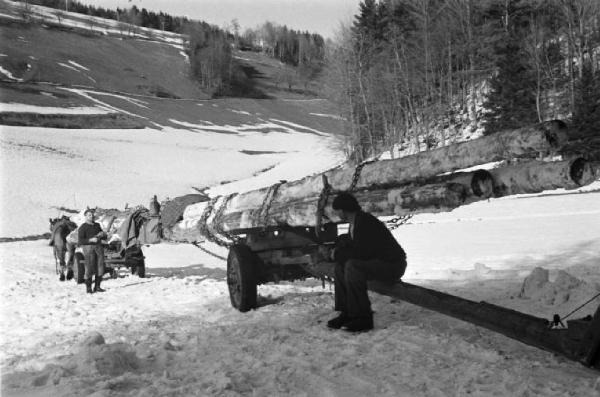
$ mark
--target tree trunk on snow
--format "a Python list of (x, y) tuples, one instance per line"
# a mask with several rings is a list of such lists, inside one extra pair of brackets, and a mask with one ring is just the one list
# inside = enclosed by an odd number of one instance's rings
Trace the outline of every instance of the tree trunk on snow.
[(593, 164), (588, 162), (581, 158), (567, 161), (549, 162), (534, 161), (527, 163), (489, 170), (494, 180), (494, 196), (498, 197), (516, 194), (537, 193), (547, 190), (560, 188), (569, 189), (575, 189), (593, 182), (597, 177)]

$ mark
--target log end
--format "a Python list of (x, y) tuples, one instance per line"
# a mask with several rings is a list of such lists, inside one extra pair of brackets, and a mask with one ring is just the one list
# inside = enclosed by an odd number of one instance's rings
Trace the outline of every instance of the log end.
[(491, 173), (486, 170), (479, 169), (473, 172), (473, 176), (471, 182), (471, 189), (474, 195), (478, 197), (485, 198), (489, 198), (493, 196), (494, 192), (494, 181)]
[(594, 174), (595, 179), (600, 179), (600, 161), (598, 161), (590, 163), (590, 165)]
[(558, 148), (562, 146), (567, 142), (568, 136), (568, 128), (565, 122), (561, 120), (551, 120), (542, 123), (541, 126), (544, 132), (545, 137), (550, 147), (554, 148)]
[(569, 169), (569, 173), (571, 178), (575, 184), (579, 186), (583, 186), (593, 182), (598, 176), (597, 171), (593, 165), (589, 162), (582, 158), (577, 158), (571, 162)]

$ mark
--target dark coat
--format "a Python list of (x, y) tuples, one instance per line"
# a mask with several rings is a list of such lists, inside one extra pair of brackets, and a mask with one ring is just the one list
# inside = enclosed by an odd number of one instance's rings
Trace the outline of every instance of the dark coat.
[(363, 211), (359, 211), (356, 215), (352, 239), (347, 235), (340, 236), (337, 245), (340, 251), (336, 255), (335, 261), (351, 259), (369, 260), (376, 259), (391, 263), (406, 264), (406, 255), (403, 249), (383, 222), (372, 215)]
[(86, 222), (81, 225), (78, 230), (78, 243), (81, 247), (81, 245), (94, 245), (99, 243), (99, 241), (96, 243), (90, 242), (89, 239), (91, 238), (101, 236), (99, 237), (105, 236), (103, 232), (100, 225), (96, 222), (90, 224)]

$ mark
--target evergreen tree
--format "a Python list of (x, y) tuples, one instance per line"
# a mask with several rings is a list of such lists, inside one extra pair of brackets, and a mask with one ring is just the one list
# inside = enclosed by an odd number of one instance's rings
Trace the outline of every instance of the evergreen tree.
[(504, 46), (497, 49), (496, 53), (499, 57), (496, 64), (498, 72), (490, 81), (490, 93), (484, 106), (488, 112), (485, 115), (485, 133), (489, 134), (505, 129), (516, 128), (537, 122), (535, 93), (536, 85), (535, 77), (532, 72), (523, 61), (525, 57), (517, 42), (512, 40)]
[(573, 129), (579, 136), (586, 137), (600, 137), (600, 70), (593, 71), (590, 62), (586, 62), (583, 68), (582, 78), (578, 83), (576, 88), (575, 109), (572, 121), (573, 125)]
[(528, 7), (528, 3), (519, 0), (503, 2), (504, 8), (500, 7), (499, 2), (492, 5), (489, 10), (491, 14), (499, 14), (503, 17), (497, 21), (501, 21), (501, 25), (495, 25), (497, 41), (494, 50), (496, 72), (490, 80), (490, 91), (484, 106), (487, 111), (484, 117), (485, 134), (490, 134), (505, 129), (517, 128), (537, 122), (536, 100), (535, 96), (536, 84), (536, 76), (527, 63), (527, 56), (522, 40), (528, 28), (529, 16), (532, 11)]

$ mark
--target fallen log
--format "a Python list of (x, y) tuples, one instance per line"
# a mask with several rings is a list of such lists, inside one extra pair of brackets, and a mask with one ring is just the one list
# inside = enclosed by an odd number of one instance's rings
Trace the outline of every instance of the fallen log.
[(536, 161), (488, 170), (494, 179), (494, 196), (499, 197), (517, 194), (534, 193), (538, 193), (543, 191), (561, 188), (568, 189), (575, 189), (593, 182), (596, 178), (596, 173), (592, 164), (581, 158), (577, 158), (569, 161), (546, 162)]
[[(318, 196), (322, 189), (322, 176), (326, 177), (333, 190), (341, 191), (350, 189), (354, 190), (369, 189), (383, 189), (426, 180), (440, 174), (491, 162), (517, 158), (534, 158), (554, 153), (563, 145), (566, 139), (567, 127), (562, 121), (556, 120), (513, 130), (503, 131), (487, 136), (396, 159), (378, 161), (361, 165), (357, 167), (349, 164), (298, 180), (282, 184), (278, 190), (278, 197), (284, 202), (304, 197)], [(241, 194), (233, 203), (238, 208), (245, 208), (241, 201), (248, 201), (252, 206), (269, 192), (267, 188)]]
[[(221, 206), (226, 205), (227, 197), (220, 197), (212, 203), (200, 203), (189, 206), (184, 213), (184, 219), (172, 228), (169, 235), (171, 240), (192, 242), (204, 240), (202, 223), (208, 223), (209, 231), (219, 234), (220, 231), (241, 233), (249, 229), (264, 228), (271, 226), (312, 226), (316, 225), (319, 197), (310, 197), (292, 201), (271, 201), (267, 212), (264, 207), (264, 196), (251, 205), (247, 200), (243, 201), (244, 206), (240, 208), (233, 202), (235, 198), (231, 199), (232, 204), (224, 209)], [(406, 214), (416, 212), (432, 212), (449, 211), (463, 204), (469, 194), (467, 188), (459, 183), (447, 183), (421, 186), (407, 186), (389, 189), (367, 190), (355, 192), (355, 196), (365, 210), (379, 216)], [(328, 204), (323, 210), (325, 216), (332, 222), (339, 223), (340, 220)], [(222, 215), (217, 214), (222, 209)]]
[[(501, 197), (514, 194), (537, 193), (546, 190), (560, 188), (572, 189), (591, 183), (596, 177), (594, 165), (582, 159), (576, 159), (568, 161), (550, 162), (533, 161), (490, 170), (477, 170), (469, 172), (460, 172), (430, 178), (425, 185), (409, 184), (394, 188), (356, 191), (354, 193), (364, 210), (379, 216), (398, 216), (417, 213), (450, 211), (460, 206), (493, 197)], [(175, 242), (198, 242), (216, 234), (241, 233), (251, 229), (283, 226), (314, 226), (317, 222), (319, 196), (303, 197), (285, 201), (278, 193), (276, 184), (261, 195), (262, 190), (244, 194), (243, 200), (236, 200), (239, 196), (222, 196), (186, 207), (183, 220), (171, 227), (163, 227), (164, 239)], [(340, 221), (328, 204), (323, 209), (324, 220), (336, 223)], [(122, 222), (117, 213), (116, 227)]]
[[(411, 213), (451, 211), (459, 206), (494, 197), (527, 193), (536, 193), (551, 189), (562, 188), (573, 189), (590, 183), (597, 177), (591, 164), (582, 159), (553, 162), (533, 161), (490, 170), (477, 170), (470, 172), (461, 172), (432, 178), (424, 185), (411, 184), (393, 188), (355, 191), (354, 194), (364, 210), (379, 216), (405, 215)], [(250, 229), (280, 226), (315, 226), (317, 222), (319, 195), (284, 200), (273, 187), (261, 196), (257, 191), (243, 195), (242, 200), (236, 197), (219, 197), (212, 202), (213, 209), (207, 202), (195, 204), (187, 207), (184, 213), (184, 220), (172, 228), (170, 239), (177, 241), (200, 241), (204, 239), (201, 224), (209, 224), (209, 232), (213, 234), (220, 231), (240, 233)], [(323, 209), (323, 215), (331, 222), (341, 222), (328, 204)]]
[[(395, 188), (357, 191), (353, 192), (364, 210), (380, 216), (404, 215), (410, 213), (450, 211), (458, 206), (494, 197), (526, 193), (536, 193), (546, 190), (560, 188), (572, 189), (591, 183), (595, 178), (593, 167), (582, 158), (568, 161), (550, 162), (533, 161), (487, 171), (479, 170), (452, 174), (434, 178), (431, 184), (421, 185), (411, 184)], [(212, 217), (204, 221), (217, 224), (226, 231), (239, 231), (247, 229), (281, 225), (298, 226), (312, 226), (316, 224), (319, 196), (307, 197), (285, 201), (276, 194), (272, 195), (272, 201), (265, 203), (265, 199), (269, 195), (261, 196), (253, 192), (239, 201), (234, 197), (225, 203), (225, 198), (215, 201), (215, 207), (226, 205), (218, 219)], [(184, 219), (174, 229), (174, 236), (181, 241), (201, 241), (199, 222), (207, 208), (207, 203), (199, 203), (186, 208)], [(329, 205), (324, 210), (324, 215), (332, 222), (339, 222)], [(253, 197), (253, 202), (247, 199)], [(268, 209), (265, 215), (265, 205)]]
[[(223, 197), (187, 206), (184, 212), (182, 221), (164, 228), (164, 235), (166, 240), (187, 242), (200, 241), (207, 235), (240, 232), (249, 229), (281, 225), (298, 226), (315, 226), (318, 222), (317, 216), (319, 199), (328, 199), (322, 195), (328, 190), (331, 194), (351, 187), (355, 188), (355, 195), (365, 210), (379, 216), (405, 215), (409, 213), (449, 211), (461, 205), (495, 196), (538, 191), (558, 187), (580, 185), (588, 183), (591, 168), (584, 162), (574, 162), (566, 173), (564, 166), (551, 163), (535, 162), (526, 166), (520, 165), (488, 171), (480, 170), (440, 175), (441, 173), (482, 163), (510, 158), (530, 157), (551, 152), (560, 147), (565, 135), (565, 125), (559, 120), (511, 131), (505, 131), (486, 137), (398, 159), (374, 162), (357, 168), (347, 166), (292, 182), (283, 181), (270, 187)], [(340, 222), (327, 204), (322, 210), (325, 221)], [(540, 180), (535, 174), (540, 172), (545, 174)]]

